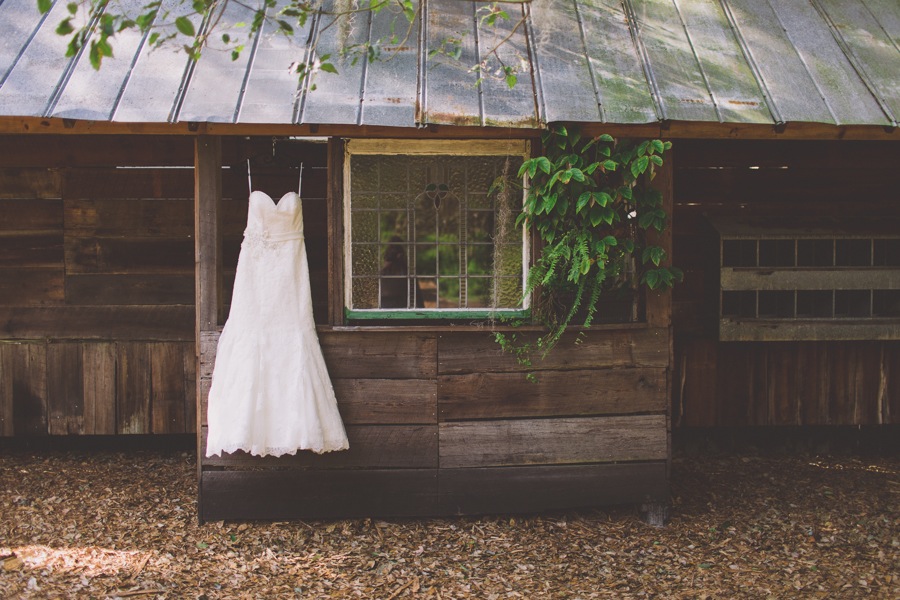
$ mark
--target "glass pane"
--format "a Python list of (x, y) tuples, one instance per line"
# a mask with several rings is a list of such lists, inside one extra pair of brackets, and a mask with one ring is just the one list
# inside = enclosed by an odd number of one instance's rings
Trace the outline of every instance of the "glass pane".
[(374, 194), (357, 193), (353, 195), (353, 208), (369, 209), (373, 209), (377, 208), (378, 202), (378, 196)]
[(735, 317), (756, 318), (756, 292), (752, 291), (728, 291), (722, 293), (722, 315), (726, 317)]
[(428, 308), (436, 308), (437, 304), (437, 282), (435, 278), (422, 277), (416, 279), (416, 303), (417, 307)]
[(825, 267), (834, 265), (834, 245), (833, 240), (825, 239), (802, 239), (797, 241), (797, 265), (803, 267)]
[(841, 318), (867, 317), (871, 316), (871, 294), (870, 290), (836, 290), (834, 294), (834, 317)]
[(791, 318), (795, 316), (794, 307), (794, 291), (759, 291), (758, 296), (758, 314), (760, 318)]
[(381, 293), (380, 297), (381, 301), (380, 308), (407, 308), (408, 288), (408, 279), (404, 277), (383, 277), (381, 280)]
[(900, 266), (900, 240), (896, 239), (876, 239), (874, 242), (874, 257), (873, 264), (876, 266)]
[(415, 223), (415, 241), (420, 242), (435, 242), (437, 233), (436, 220), (436, 212), (428, 200), (423, 197), (419, 201), (416, 206), (414, 215)]
[(460, 239), (460, 217), (459, 200), (454, 196), (446, 196), (441, 202), (438, 212), (438, 238), (441, 243), (459, 243)]
[(873, 316), (878, 317), (900, 317), (900, 290), (873, 290)]
[(471, 275), (491, 275), (493, 270), (493, 256), (494, 250), (493, 246), (487, 245), (472, 245), (468, 247), (467, 273)]
[(872, 266), (872, 245), (871, 240), (865, 239), (838, 239), (835, 243), (835, 264), (838, 266)]
[(455, 245), (440, 245), (438, 248), (438, 270), (440, 275), (460, 275), (460, 265), (459, 246)]
[(375, 242), (378, 238), (377, 213), (368, 211), (353, 211), (352, 216), (351, 236), (353, 242)]
[(523, 292), (521, 278), (502, 277), (498, 280), (497, 303), (497, 307), (510, 308), (516, 308), (521, 306), (522, 296)]
[(380, 240), (384, 243), (389, 243), (406, 242), (408, 234), (408, 221), (407, 212), (405, 211), (381, 211), (380, 216)]
[(491, 306), (491, 297), (492, 279), (479, 277), (477, 278), (469, 278), (467, 288), (467, 308), (486, 308)]
[(379, 263), (377, 255), (377, 247), (374, 245), (366, 245), (354, 244), (352, 248), (352, 274), (362, 276), (377, 276), (379, 272)]
[(795, 265), (794, 249), (795, 245), (794, 240), (759, 240), (759, 266), (764, 267), (786, 267)]
[(489, 211), (470, 211), (468, 214), (468, 242), (492, 242), (494, 231), (494, 213)]
[(459, 308), (460, 286), (460, 279), (455, 278), (439, 278), (438, 282), (439, 296), (439, 308)]
[(751, 267), (757, 265), (757, 259), (756, 255), (757, 249), (757, 242), (754, 240), (723, 240), (723, 250), (722, 265), (725, 267)]
[(522, 249), (520, 245), (504, 245), (497, 249), (496, 254), (499, 263), (496, 269), (496, 274), (502, 276), (520, 277), (522, 270)]
[(353, 278), (352, 285), (352, 300), (353, 308), (358, 309), (365, 309), (378, 308), (378, 278)]
[(407, 256), (407, 247), (405, 244), (397, 243), (395, 244), (380, 245), (380, 250), (381, 257), (380, 266), (380, 274), (384, 276), (407, 276), (409, 267)]
[(437, 248), (433, 245), (416, 245), (416, 275), (437, 275)]
[(380, 192), (401, 192), (405, 193), (409, 191), (407, 168), (409, 162), (408, 157), (400, 156), (379, 156), (380, 170)]
[(797, 303), (796, 316), (799, 318), (832, 318), (832, 313), (833, 293), (829, 290), (799, 290), (797, 293)]
[(470, 191), (467, 196), (467, 207), (470, 209), (493, 209), (493, 199), (485, 193), (474, 193)]
[(365, 191), (372, 192), (377, 191), (379, 187), (378, 176), (378, 163), (381, 157), (371, 156), (353, 156), (351, 164), (351, 192), (353, 195), (354, 206), (356, 202), (356, 193)]
[(398, 208), (405, 209), (407, 206), (408, 194), (400, 194), (386, 193), (380, 195), (380, 204), (381, 208)]

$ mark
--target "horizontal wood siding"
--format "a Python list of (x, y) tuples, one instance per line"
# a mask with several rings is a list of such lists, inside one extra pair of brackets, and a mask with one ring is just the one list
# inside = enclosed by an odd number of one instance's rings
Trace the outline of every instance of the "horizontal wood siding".
[(344, 518), (382, 516), (410, 517), (437, 515), (437, 469), (365, 469), (361, 470), (320, 470), (204, 471), (201, 481), (201, 498), (200, 515), (202, 520), (247, 519), (277, 520), (321, 518)]
[(666, 420), (664, 415), (543, 419), (522, 419), (449, 423), (442, 423), (440, 427), (440, 467), (447, 468), (579, 463), (665, 460), (667, 456)]
[[(0, 136), (0, 340), (20, 342), (3, 351), (9, 366), (0, 372), (1, 435), (50, 434), (184, 433), (196, 430), (195, 358), (192, 351), (194, 339), (194, 160), (192, 139), (148, 136), (70, 137)], [(224, 143), (222, 225), (224, 240), (225, 305), (227, 310), (247, 212), (246, 158), (252, 158), (255, 184), (275, 195), (297, 188), (298, 170), (272, 163), (272, 140), (229, 139)], [(325, 205), (325, 145), (279, 145), (279, 153), (304, 162), (304, 216), (316, 318), (324, 320), (327, 310), (327, 249)]]
[(668, 492), (665, 462), (647, 463), (606, 464), (442, 469), (439, 478), (440, 512), (446, 514), (478, 514), (502, 510), (510, 512), (531, 512), (639, 502), (667, 502)]
[[(896, 405), (900, 385), (897, 341), (879, 341), (889, 329), (873, 321), (864, 328), (834, 320), (827, 335), (841, 337), (849, 341), (793, 341), (790, 326), (778, 325), (784, 331), (775, 333), (771, 323), (760, 326), (759, 340), (776, 338), (783, 341), (718, 342), (719, 245), (709, 219), (733, 217), (768, 217), (776, 227), (789, 227), (807, 217), (861, 217), (873, 219), (884, 232), (896, 234), (900, 215), (900, 180), (895, 176), (896, 149), (882, 143), (842, 142), (684, 141), (677, 142), (678, 158), (675, 174), (674, 263), (685, 271), (685, 281), (674, 288), (675, 370), (673, 401), (676, 424), (687, 426), (824, 425), (874, 425), (900, 422)], [(820, 287), (813, 277), (797, 279), (799, 289)], [(875, 289), (893, 288), (897, 282), (881, 277), (884, 285), (869, 281)], [(759, 274), (758, 279), (771, 279), (771, 275)], [(860, 275), (842, 275), (846, 280)]]

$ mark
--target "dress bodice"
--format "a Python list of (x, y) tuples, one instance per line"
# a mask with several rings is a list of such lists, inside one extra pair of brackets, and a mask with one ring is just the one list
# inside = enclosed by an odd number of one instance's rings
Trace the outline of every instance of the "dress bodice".
[(277, 203), (268, 195), (261, 191), (253, 191), (250, 195), (249, 199), (248, 220), (245, 235), (249, 237), (257, 237), (273, 241), (302, 238), (303, 233), (302, 202), (297, 192), (290, 192), (281, 197)]

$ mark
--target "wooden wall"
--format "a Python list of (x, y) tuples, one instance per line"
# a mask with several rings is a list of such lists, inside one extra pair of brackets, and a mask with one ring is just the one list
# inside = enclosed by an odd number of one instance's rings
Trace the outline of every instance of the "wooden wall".
[(673, 304), (675, 347), (673, 402), (675, 423), (686, 426), (796, 425), (867, 425), (900, 422), (900, 342), (879, 341), (718, 342), (718, 240), (706, 217), (727, 215), (768, 216), (782, 226), (805, 216), (850, 216), (900, 219), (900, 179), (895, 175), (899, 156), (896, 142), (690, 141), (678, 141), (675, 177), (674, 262), (685, 271), (685, 282), (675, 289)]
[[(0, 435), (184, 433), (195, 432), (194, 256), (193, 139), (176, 137), (75, 136), (0, 136)], [(275, 194), (297, 188), (297, 172), (287, 167), (304, 160), (304, 218), (313, 222), (324, 221), (325, 145), (279, 143), (273, 158), (271, 137), (263, 140), (229, 139), (224, 148), (223, 227), (225, 297), (229, 297), (246, 216), (246, 158), (252, 158), (254, 184)], [(321, 227), (308, 226), (307, 235), (316, 317), (323, 320), (327, 309), (326, 276), (327, 240)]]
[[(233, 518), (316, 518), (382, 515), (421, 515), (527, 511), (638, 501), (664, 501), (667, 495), (668, 426), (667, 417), (668, 328), (593, 329), (578, 347), (569, 338), (537, 369), (538, 383), (529, 383), (516, 360), (502, 353), (488, 331), (466, 326), (452, 331), (420, 328), (366, 331), (352, 329), (320, 331), (320, 339), (348, 433), (351, 450), (318, 456), (304, 451), (295, 456), (261, 459), (240, 453), (203, 459), (201, 483), (201, 518), (206, 521)], [(203, 341), (204, 364), (212, 364), (216, 335)], [(205, 368), (201, 375), (208, 385), (211, 373)]]

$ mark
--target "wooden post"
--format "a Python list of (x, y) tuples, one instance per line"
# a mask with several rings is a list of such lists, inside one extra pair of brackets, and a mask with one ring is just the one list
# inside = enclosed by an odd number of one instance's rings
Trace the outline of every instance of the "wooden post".
[[(197, 407), (198, 490), (203, 490), (201, 485), (203, 448), (202, 439), (202, 407), (206, 405), (204, 393), (209, 387), (204, 385), (203, 374), (212, 370), (205, 368), (205, 361), (214, 355), (222, 309), (221, 295), (222, 285), (222, 271), (220, 214), (222, 185), (221, 170), (221, 139), (213, 136), (199, 136), (195, 139), (194, 208), (195, 269), (195, 303), (196, 311), (195, 328)], [(198, 497), (198, 518), (203, 523), (202, 503)]]
[(328, 182), (327, 193), (328, 274), (328, 321), (330, 325), (342, 325), (344, 320), (344, 278), (343, 251), (344, 247), (343, 218), (344, 201), (343, 191), (344, 149), (343, 139), (335, 138), (330, 138), (328, 142), (327, 171)]

